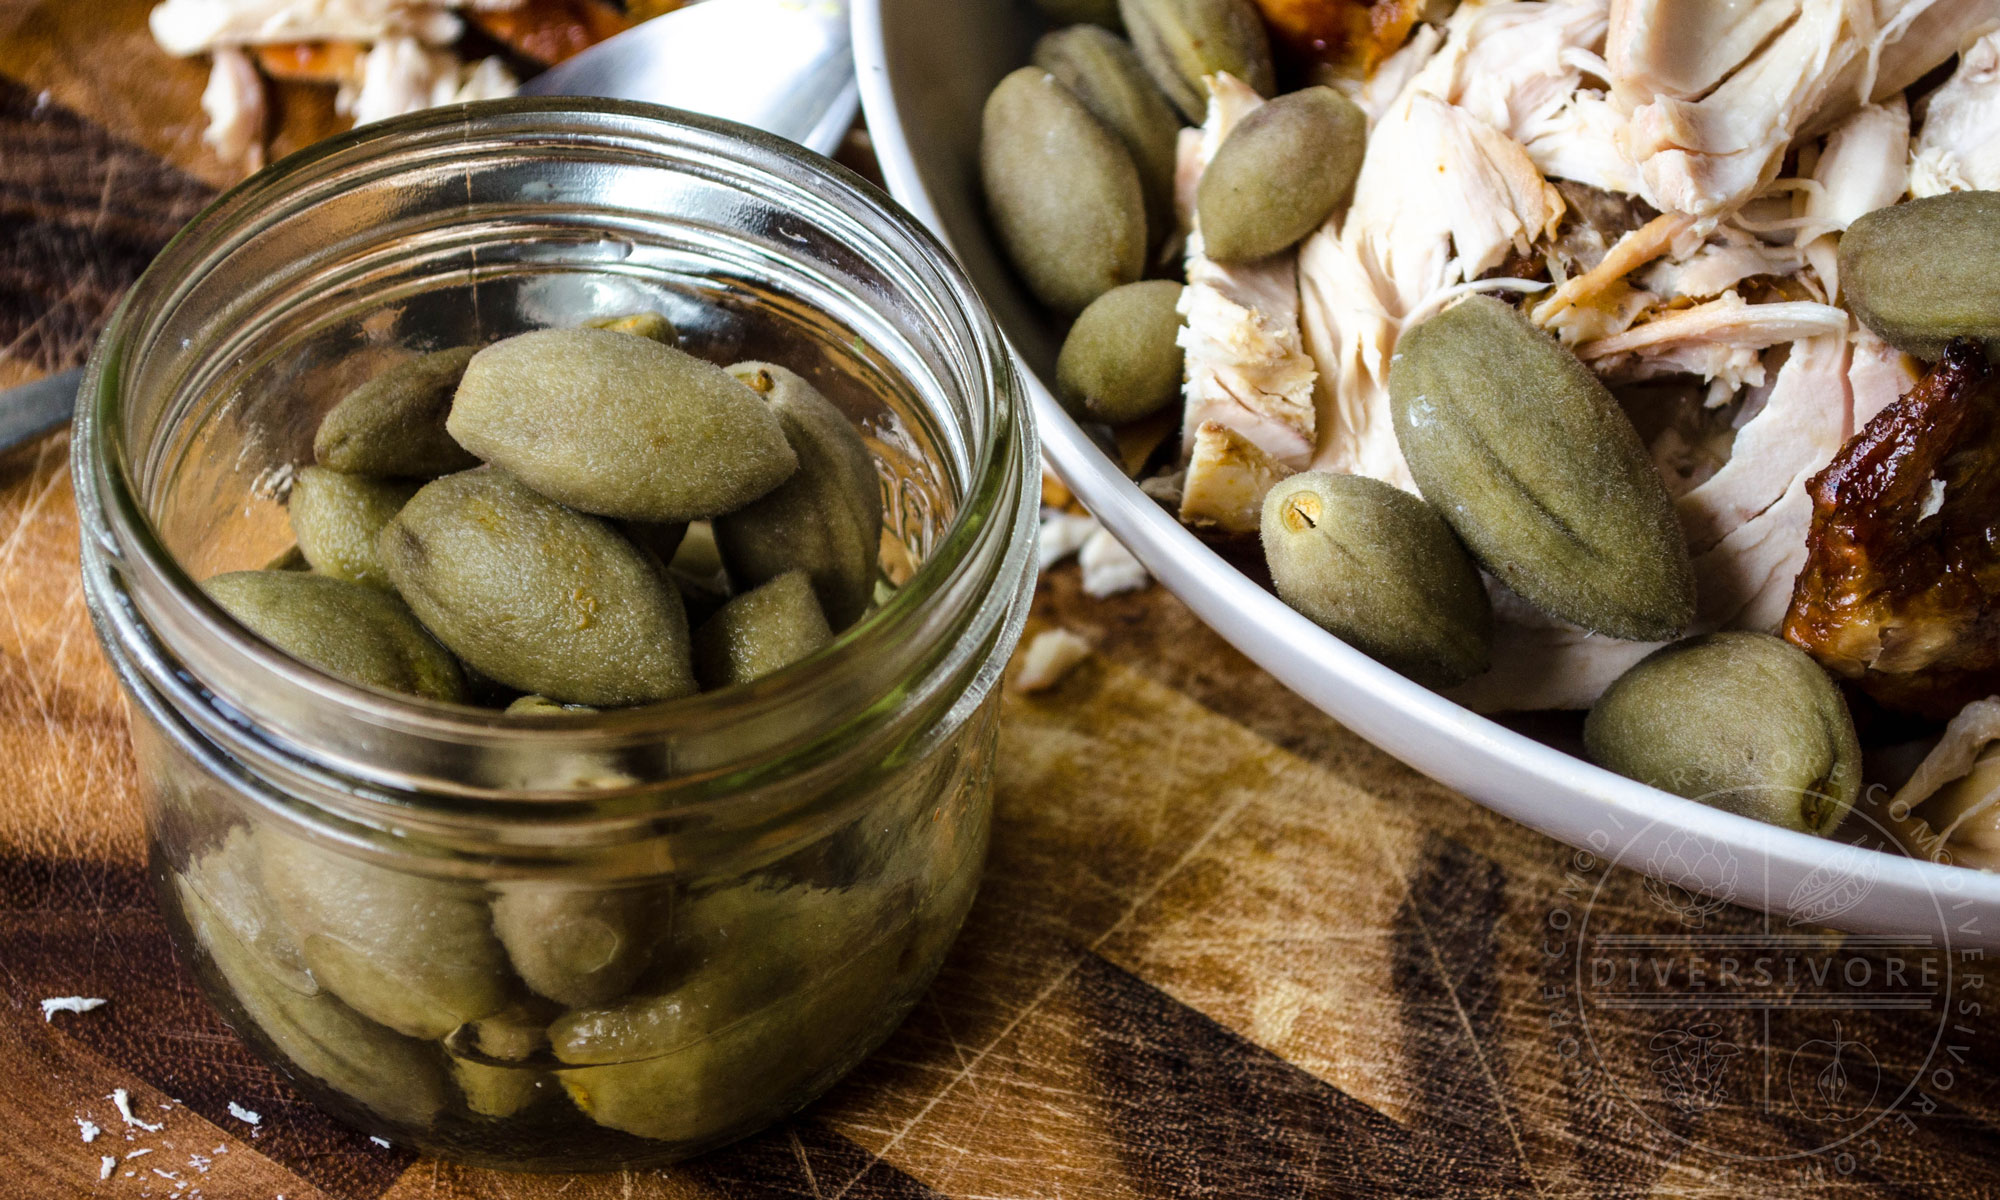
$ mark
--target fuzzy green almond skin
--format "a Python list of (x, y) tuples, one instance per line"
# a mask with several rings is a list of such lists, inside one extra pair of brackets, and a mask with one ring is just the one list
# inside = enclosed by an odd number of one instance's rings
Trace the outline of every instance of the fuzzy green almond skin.
[(380, 531), (422, 486), (417, 481), (349, 475), (317, 467), (305, 467), (297, 473), (288, 502), (289, 518), (303, 558), (319, 573), (384, 590), (394, 589), (377, 555), (376, 544)]
[(396, 365), (349, 393), (324, 417), (314, 439), (315, 458), (320, 466), (350, 474), (427, 479), (475, 467), (479, 460), (455, 442), (446, 429), (446, 417), (459, 381), (479, 347), (468, 346), (425, 354)]
[(1837, 687), (1811, 656), (1779, 638), (1762, 633), (1726, 632), (1690, 639), (1655, 651), (1617, 679), (1592, 708), (1584, 728), (1585, 745), (1592, 760), (1624, 776), (1719, 808), (1795, 830), (1826, 836), (1844, 819), (1863, 785), (1861, 753), (1851, 716)]
[(1138, 170), (1145, 195), (1150, 237), (1156, 244), (1175, 228), (1174, 187), (1181, 121), (1177, 112), (1154, 82), (1128, 41), (1095, 25), (1078, 25), (1045, 35), (1034, 47), (1032, 63), (1050, 72), (1125, 144)]
[(266, 828), (257, 835), (263, 881), (279, 913), (301, 939), (304, 958), (316, 981), (356, 1011), (409, 1037), (440, 1038), (467, 1022), (490, 1015), (507, 1004), (510, 989), (505, 954), (493, 931), (485, 898), (473, 888), (390, 867)]
[(705, 689), (712, 690), (742, 684), (770, 675), (817, 652), (832, 642), (834, 636), (817, 600), (807, 575), (791, 571), (728, 601), (694, 633), (694, 656), (697, 676)]
[(399, 592), (424, 624), (474, 670), (508, 687), (570, 704), (613, 707), (674, 699), (695, 691), (685, 614), (679, 596), (650, 558), (603, 521), (550, 501), (506, 473), (489, 466), (429, 483), (383, 531), (377, 548)]
[(1416, 483), (1483, 567), (1540, 610), (1603, 635), (1638, 641), (1669, 641), (1692, 623), (1696, 599), (1688, 547), (1665, 487), (1631, 423), (1602, 383), (1577, 358), (1504, 302), (1476, 295), (1415, 327), (1400, 338), (1390, 371), (1389, 387), (1397, 439)]
[(1471, 558), (1430, 504), (1393, 486), (1365, 477), (1311, 471), (1283, 480), (1266, 495), (1260, 535), (1275, 589), (1288, 605), (1373, 658), (1430, 687), (1447, 687), (1486, 671), (1490, 663), (1493, 620), (1490, 599)]
[(221, 607), (253, 633), (304, 664), (349, 682), (438, 701), (463, 702), (467, 685), (458, 663), (422, 626), (402, 600), (382, 590), (327, 576), (286, 569), (229, 573), (206, 581), (202, 588)]
[(1082, 312), (1065, 339), (1057, 363), (1057, 393), (1070, 410), (1113, 425), (1144, 419), (1179, 399), (1184, 369), (1184, 352), (1177, 339), (1181, 318), (1177, 308), (1184, 289), (1178, 282), (1161, 280), (1131, 284), (1106, 293)]
[(217, 898), (241, 896), (245, 879), (262, 879), (254, 837), (238, 826), (219, 847), (199, 857), (173, 878), (174, 893), (189, 931), (204, 950), (239, 1011), (286, 1061), (290, 1070), (303, 1073), (382, 1117), (406, 1125), (427, 1125), (446, 1105), (446, 1086), (429, 1047), (374, 1023), (316, 985), (308, 974), (271, 958), (267, 946), (274, 934), (294, 937), (261, 897), (255, 914), (228, 907)]
[(1137, 167), (1124, 143), (1046, 70), (1025, 66), (1005, 77), (988, 98), (983, 112), (980, 163), (988, 211), (1009, 258), (1037, 300), (1064, 316), (1074, 315), (1109, 289), (1138, 280), (1144, 272), (1148, 242), (1145, 196)]
[(626, 993), (651, 963), (656, 947), (664, 941), (671, 912), (671, 892), (661, 887), (582, 886), (541, 881), (519, 881), (496, 885), (500, 893), (491, 901), (493, 928), (517, 974), (537, 994), (571, 1008), (606, 1003)]
[(1088, 23), (1114, 31), (1123, 28), (1116, 0), (1035, 0), (1036, 7), (1052, 21), (1067, 24)]
[(1981, 341), (1989, 356), (2000, 353), (2000, 191), (1951, 192), (1874, 210), (1855, 221), (1842, 236), (1837, 254), (1843, 304), (1867, 327), (1895, 347), (1925, 361), (1937, 361), (1949, 341), (1961, 336)]
[(632, 313), (594, 319), (584, 323), (584, 327), (612, 331), (646, 338), (675, 349), (681, 345), (678, 331), (664, 315), (654, 311), (641, 311)]
[(793, 477), (767, 495), (711, 522), (715, 545), (736, 587), (755, 587), (796, 569), (809, 577), (827, 621), (838, 631), (858, 620), (870, 604), (879, 568), (882, 510), (881, 487), (873, 458), (859, 432), (840, 409), (798, 374), (773, 363), (745, 362), (728, 369), (766, 402), (779, 421), (800, 465)]
[(1351, 194), (1366, 146), (1367, 119), (1358, 106), (1329, 87), (1314, 86), (1273, 99), (1246, 116), (1226, 138), (1200, 179), (1197, 197), (1197, 219), (1205, 254), (1219, 262), (1240, 263), (1261, 260), (1282, 252), (1316, 231)]
[(582, 512), (620, 519), (664, 523), (711, 517), (743, 506), (789, 478), (798, 463), (774, 414), (729, 373), (699, 358), (646, 338), (594, 328), (532, 331), (486, 347), (465, 368), (446, 426), (460, 444), (548, 498)]
[(1251, 0), (1120, 0), (1120, 12), (1134, 47), (1161, 90), (1189, 122), (1198, 124), (1204, 119), (1208, 98), (1205, 76), (1221, 72), (1231, 74), (1264, 96), (1272, 95), (1276, 82), (1268, 35), (1259, 12)]

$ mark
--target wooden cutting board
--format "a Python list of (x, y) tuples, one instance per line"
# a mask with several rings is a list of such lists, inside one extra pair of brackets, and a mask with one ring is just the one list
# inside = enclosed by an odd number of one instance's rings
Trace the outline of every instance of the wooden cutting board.
[[(1401, 766), (1303, 705), (1156, 589), (1099, 603), (1080, 596), (1073, 567), (1051, 572), (1037, 597), (1035, 628), (1063, 625), (1091, 639), (1094, 655), (1052, 692), (1007, 698), (992, 860), (978, 905), (940, 980), (905, 1027), (846, 1083), (782, 1126), (693, 1164), (662, 1171), (524, 1177), (464, 1168), (372, 1143), (321, 1115), (239, 1045), (174, 959), (149, 893), (123, 703), (97, 649), (79, 595), (65, 433), (0, 458), (0, 1072), (0, 1195), (27, 1197), (434, 1197), (1067, 1197), (2000, 1195), (2000, 1073), (1982, 963), (1932, 945), (1886, 946), (1705, 903), (1513, 826)], [(0, 384), (78, 364), (109, 306), (174, 229), (235, 174), (199, 144), (202, 68), (160, 54), (143, 30), (147, 0), (0, 0)], [(280, 152), (335, 128), (327, 96), (302, 87), (280, 93)], [(44, 1020), (40, 999), (103, 996), (106, 1007)], [(1743, 981), (1755, 956), (1798, 976), (1770, 988)], [(147, 1128), (123, 1121), (108, 1096), (121, 1087)], [(1743, 959), (1734, 984), (1714, 977), (1729, 955)]]

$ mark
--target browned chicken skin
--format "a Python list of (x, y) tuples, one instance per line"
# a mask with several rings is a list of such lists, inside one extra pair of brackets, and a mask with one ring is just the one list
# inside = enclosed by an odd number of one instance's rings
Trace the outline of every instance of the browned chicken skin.
[(1279, 57), (1296, 70), (1323, 63), (1356, 77), (1365, 77), (1380, 61), (1402, 45), (1422, 8), (1420, 0), (1256, 0), (1271, 32)]
[(2000, 691), (2000, 377), (1972, 342), (1955, 342), (1914, 388), (1875, 417), (1808, 485), (1814, 507), (1805, 566), (1797, 577), (1783, 633), (1838, 676), (1852, 681), (1886, 707), (1946, 719), (1971, 701)]

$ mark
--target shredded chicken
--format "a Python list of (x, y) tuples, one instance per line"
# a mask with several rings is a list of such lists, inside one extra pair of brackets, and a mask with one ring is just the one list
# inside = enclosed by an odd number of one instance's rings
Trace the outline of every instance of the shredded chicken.
[(1279, 482), (1296, 472), (1270, 456), (1252, 440), (1218, 422), (1208, 421), (1199, 426), (1181, 485), (1180, 509), (1184, 522), (1230, 534), (1253, 534), (1259, 530), (1265, 495)]
[(1721, 385), (1724, 392), (1764, 382), (1763, 349), (1805, 338), (1845, 332), (1849, 321), (1845, 311), (1813, 302), (1748, 303), (1732, 290), (1714, 300), (1685, 309), (1674, 310), (1618, 334), (1577, 346), (1578, 357), (1611, 379), (1645, 379), (1667, 374), (1690, 374)]
[[(1185, 352), (1183, 457), (1187, 473), (1180, 514), (1183, 522), (1234, 533), (1253, 532), (1264, 492), (1275, 480), (1264, 464), (1275, 463), (1289, 471), (1303, 468), (1311, 459), (1315, 438), (1314, 366), (1300, 343), (1297, 262), (1288, 254), (1255, 264), (1220, 264), (1206, 257), (1199, 227), (1189, 220), (1186, 284), (1179, 307), (1185, 321), (1177, 337)], [(1264, 102), (1251, 88), (1225, 73), (1210, 77), (1211, 97), (1208, 119), (1198, 139), (1183, 138), (1179, 180), (1181, 212), (1191, 219), (1201, 171), (1236, 124)], [(1225, 430), (1250, 448), (1242, 454), (1198, 454), (1199, 435), (1210, 426)]]
[(1019, 655), (1019, 664), (1011, 683), (1012, 690), (1025, 694), (1043, 691), (1053, 687), (1090, 654), (1090, 645), (1086, 640), (1066, 629), (1057, 628), (1038, 632), (1027, 644)]
[(2000, 188), (2000, 32), (1979, 39), (1965, 52), (1951, 78), (1930, 96), (1910, 166), (1910, 191), (1919, 198), (1958, 190), (1989, 190)]
[(1881, 821), (1911, 856), (1943, 862), (1952, 861), (1987, 870), (2000, 870), (2000, 745), (2000, 697), (1989, 697), (1969, 703), (1950, 720), (1940, 740), (1908, 780), (1880, 810)]
[(453, 43), (462, 33), (462, 20), (450, 10), (460, 8), (514, 8), (525, 0), (165, 0), (149, 13), (149, 24), (155, 40), (170, 53), (184, 56), (207, 52), (221, 46), (332, 40), (374, 42), (393, 37), (410, 37), (434, 46)]
[(246, 171), (255, 171), (263, 165), (265, 131), (268, 115), (264, 84), (253, 63), (241, 50), (229, 46), (216, 50), (209, 79), (200, 100), (209, 124), (202, 138), (224, 161), (240, 164)]
[[(1788, 147), (1804, 123), (1820, 109), (1842, 67), (1863, 52), (1863, 42), (1874, 34), (1874, 13), (1866, 0), (1778, 0), (1747, 6), (1720, 3), (1685, 5), (1696, 12), (1717, 13), (1740, 8), (1756, 10), (1743, 23), (1717, 22), (1725, 36), (1703, 48), (1696, 64), (1668, 53), (1665, 46), (1683, 41), (1664, 32), (1684, 27), (1670, 18), (1683, 7), (1664, 0), (1632, 0), (1616, 4), (1625, 28), (1648, 28), (1663, 34), (1646, 42), (1660, 53), (1627, 55), (1624, 62), (1638, 73), (1627, 75), (1612, 63), (1614, 91), (1632, 105), (1626, 137), (1627, 150), (1639, 165), (1643, 195), (1658, 208), (1714, 219), (1747, 202), (1776, 176)], [(1721, 80), (1697, 100), (1659, 89), (1661, 81), (1681, 77)], [(1767, 39), (1760, 34), (1759, 22), (1790, 7), (1797, 11)], [(1646, 22), (1623, 16), (1633, 9), (1663, 10), (1669, 19)], [(1728, 61), (1739, 50), (1746, 56)]]

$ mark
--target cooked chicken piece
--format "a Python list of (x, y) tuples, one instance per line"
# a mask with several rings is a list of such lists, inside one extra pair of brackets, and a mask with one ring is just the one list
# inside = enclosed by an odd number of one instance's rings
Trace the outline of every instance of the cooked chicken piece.
[(2000, 26), (2000, 0), (1873, 0), (1873, 34), (1865, 40), (1862, 53), (1853, 57), (1836, 73), (1826, 90), (1826, 101), (1802, 129), (1806, 135), (1825, 133), (1862, 103), (1884, 101), (1901, 92), (1953, 58), (1978, 37)]
[(1848, 367), (1848, 344), (1844, 327), (1840, 332), (1795, 341), (1760, 407), (1746, 416), (1737, 433), (1728, 460), (1714, 475), (1679, 498), (1676, 506), (1691, 551), (1698, 556), (1716, 545), (1727, 535), (1776, 503), (1784, 494), (1830, 461), (1848, 435), (1847, 404), (1828, 402), (1844, 392)]
[[(1181, 510), (1183, 521), (1241, 532), (1241, 483), (1260, 476), (1237, 472), (1238, 456), (1198, 456), (1198, 433), (1210, 424), (1230, 431), (1271, 460), (1295, 471), (1309, 463), (1315, 442), (1314, 365), (1302, 348), (1296, 261), (1290, 254), (1253, 264), (1224, 265), (1206, 257), (1198, 227), (1189, 232), (1186, 263), (1187, 283), (1179, 305), (1184, 322), (1177, 339), (1186, 352), (1182, 451), (1188, 474)], [(1197, 143), (1183, 138), (1182, 150), (1195, 156), (1179, 170), (1182, 211), (1191, 213), (1201, 170), (1238, 122), (1264, 102), (1253, 90), (1229, 75), (1211, 76), (1210, 114)], [(1228, 471), (1228, 479), (1211, 481), (1203, 476), (1212, 469)]]
[(1582, 86), (1586, 66), (1599, 75), (1595, 51), (1603, 42), (1608, 14), (1605, 0), (1496, 0), (1457, 6), (1447, 23), (1443, 45), (1411, 80), (1409, 89), (1428, 92), (1468, 112), (1520, 144), (1540, 173), (1619, 192), (1635, 190), (1636, 168), (1619, 141), (1624, 119), (1599, 91)]
[(1136, 557), (1106, 529), (1098, 528), (1084, 543), (1078, 553), (1082, 589), (1087, 596), (1100, 599), (1113, 595), (1145, 588), (1151, 577)]
[(534, 0), (514, 8), (477, 11), (469, 19), (481, 30), (516, 53), (544, 65), (555, 65), (631, 27), (633, 22), (614, 4), (603, 0)]
[(1271, 457), (1252, 440), (1217, 422), (1209, 421), (1198, 427), (1182, 485), (1180, 517), (1184, 524), (1231, 534), (1255, 534), (1259, 529), (1265, 496), (1273, 486), (1296, 471)]
[(1380, 63), (1365, 79), (1337, 76), (1330, 81), (1333, 86), (1354, 101), (1366, 114), (1372, 127), (1398, 100), (1411, 82), (1431, 60), (1443, 43), (1443, 35), (1437, 26), (1426, 24), (1418, 26), (1405, 45)]
[(1875, 814), (1909, 854), (1934, 861), (1951, 861), (1985, 870), (2000, 870), (2000, 696), (1971, 702), (1951, 719), (1938, 743), (1889, 802)]
[(1425, 5), (1423, 0), (1255, 0), (1272, 36), (1274, 48), (1281, 60), (1297, 68), (1323, 63), (1340, 76), (1365, 79), (1386, 58), (1403, 45)]
[(1578, 356), (1610, 380), (1637, 380), (1677, 373), (1694, 374), (1717, 385), (1724, 397), (1744, 385), (1761, 383), (1765, 377), (1760, 351), (1796, 339), (1846, 332), (1848, 321), (1845, 311), (1823, 304), (1807, 302), (1746, 303), (1738, 293), (1730, 290), (1714, 300), (1690, 308), (1674, 310), (1615, 335), (1577, 346)]
[(1981, 38), (1966, 50), (1950, 79), (1930, 96), (1910, 167), (1910, 190), (1915, 196), (1922, 197), (1960, 190), (1991, 190), (2000, 188), (2000, 32)]
[(468, 69), (450, 50), (430, 50), (411, 38), (390, 38), (377, 43), (363, 59), (359, 81), (342, 91), (335, 104), (339, 110), (351, 116), (357, 126), (443, 104), (512, 95), (518, 84), (498, 58), (488, 58)]
[(1649, 265), (1638, 277), (1641, 284), (1667, 302), (1682, 300), (1710, 300), (1724, 295), (1755, 276), (1790, 276), (1805, 266), (1805, 255), (1796, 247), (1769, 243), (1726, 223), (1718, 227), (1690, 253), (1668, 256)]
[(1900, 93), (1880, 104), (1872, 104), (1856, 110), (1830, 133), (1811, 175), (1819, 188), (1807, 194), (1806, 215), (1826, 220), (1834, 229), (1843, 230), (1862, 215), (1898, 201), (1907, 190), (1910, 137), (1910, 113)]
[(1055, 686), (1076, 666), (1089, 656), (1090, 642), (1066, 629), (1055, 628), (1039, 632), (1028, 642), (1019, 655), (1019, 665), (1011, 682), (1011, 690), (1025, 694), (1043, 691)]
[(1394, 436), (1386, 389), (1390, 353), (1404, 325), (1437, 310), (1465, 285), (1554, 233), (1565, 209), (1559, 193), (1543, 179), (1520, 145), (1481, 120), (1414, 85), (1372, 134), (1356, 188), (1356, 198), (1338, 232), (1331, 224), (1314, 235), (1301, 252), (1306, 341), (1320, 370), (1318, 440), (1313, 466), (1366, 475), (1415, 491)]
[(241, 0), (165, 0), (149, 13), (149, 26), (157, 42), (170, 53), (182, 56), (205, 52), (217, 46), (320, 41), (374, 42), (389, 37), (410, 37), (434, 46), (452, 43), (462, 32), (461, 20), (448, 10), (458, 8), (499, 9), (517, 7), (523, 0)]
[[(1716, 219), (1758, 194), (1777, 174), (1785, 154), (1803, 123), (1818, 111), (1838, 70), (1862, 52), (1863, 39), (1873, 33), (1873, 12), (1863, 0), (1798, 0), (1796, 17), (1732, 71), (1723, 82), (1698, 101), (1656, 92), (1647, 86), (1654, 72), (1626, 78), (1614, 71), (1614, 88), (1632, 107), (1626, 148), (1640, 166), (1642, 193), (1656, 208)], [(1711, 8), (1735, 7), (1724, 0), (1713, 0)], [(1629, 0), (1633, 3), (1662, 3), (1666, 0)]]
[(1970, 701), (2000, 690), (2000, 549), (1990, 536), (2000, 514), (2000, 380), (1975, 344), (1955, 342), (1913, 391), (1876, 416), (1809, 485), (1814, 504), (1806, 567), (1799, 575), (1783, 633), (1833, 672), (1856, 683), (1886, 706), (1943, 720)]
[(1612, 0), (1605, 55), (1620, 95), (1634, 107), (1658, 97), (1697, 101), (1743, 63), (1779, 29), (1798, 15), (1800, 0), (1763, 0), (1747, 4), (1729, 0)]
[(349, 41), (274, 43), (255, 46), (252, 50), (256, 64), (266, 77), (278, 81), (340, 84), (358, 77), (361, 61), (369, 49), (365, 44)]
[(263, 165), (264, 155), (263, 139), (268, 117), (264, 85), (253, 63), (241, 50), (224, 46), (215, 52), (209, 79), (200, 101), (209, 122), (202, 138), (224, 161), (239, 164), (247, 171), (255, 171)]
[(1680, 214), (1663, 214), (1625, 235), (1612, 245), (1599, 262), (1583, 274), (1572, 277), (1532, 311), (1533, 320), (1547, 328), (1568, 310), (1577, 306), (1597, 306), (1633, 271), (1667, 252), (1676, 238), (1693, 224), (1693, 218)]
[(1857, 322), (1851, 335), (1852, 349), (1848, 380), (1853, 399), (1853, 415), (1842, 442), (1866, 425), (1878, 414), (1916, 386), (1922, 375), (1921, 367), (1908, 355), (1890, 346)]

